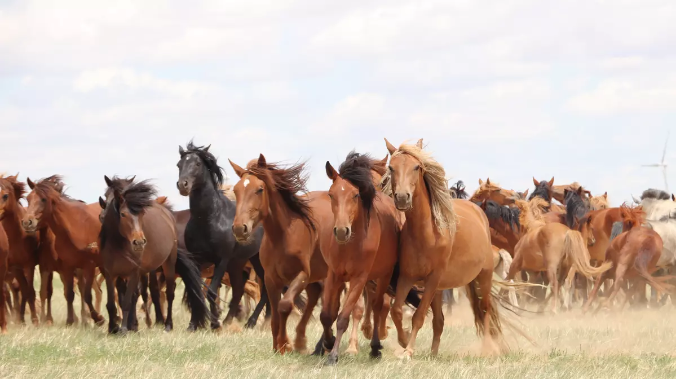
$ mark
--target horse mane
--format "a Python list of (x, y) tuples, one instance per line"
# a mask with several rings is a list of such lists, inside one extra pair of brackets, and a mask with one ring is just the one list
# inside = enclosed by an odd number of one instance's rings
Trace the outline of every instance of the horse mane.
[(594, 196), (590, 198), (590, 205), (592, 210), (601, 210), (610, 208), (610, 205), (606, 195), (600, 195), (598, 196)]
[(549, 203), (551, 203), (552, 197), (552, 189), (549, 185), (549, 181), (543, 180), (535, 187), (535, 189), (530, 195), (528, 199), (529, 201), (535, 198), (541, 198), (545, 200)]
[(221, 184), (220, 189), (225, 196), (226, 197), (233, 202), (236, 201), (236, 197), (233, 190), (233, 185), (229, 184)]
[(26, 184), (22, 182), (18, 181), (17, 176), (11, 176), (5, 177), (3, 173), (0, 177), (0, 186), (6, 186), (14, 191), (15, 198), (17, 201), (25, 196), (26, 192)]
[(492, 200), (487, 200), (480, 204), (480, 205), (489, 220), (501, 220), (512, 228), (513, 231), (518, 232), (521, 226), (520, 217), (520, 209), (511, 207), (503, 206)]
[(572, 229), (581, 222), (584, 217), (590, 210), (587, 204), (577, 191), (564, 190), (565, 197), (564, 201), (566, 209), (566, 215), (565, 217), (567, 226)]
[(125, 189), (125, 188), (132, 184), (134, 180), (134, 177), (120, 178), (122, 177), (114, 176), (110, 179), (111, 184), (108, 188), (106, 192), (107, 194), (115, 191), (121, 194)]
[[(393, 159), (396, 155), (405, 154), (409, 155), (420, 162), (424, 180), (430, 195), (432, 213), (436, 226), (440, 229), (447, 229), (451, 230), (451, 235), (454, 235), (457, 221), (455, 212), (453, 208), (452, 201), (449, 191), (444, 168), (427, 152), (416, 145), (410, 144), (401, 144), (397, 150), (391, 155)], [(383, 192), (390, 194), (392, 193), (390, 174), (389, 171), (383, 178), (383, 182), (387, 189), (383, 188)]]
[(347, 156), (344, 162), (340, 165), (338, 170), (340, 177), (349, 182), (358, 188), (361, 201), (366, 217), (366, 225), (367, 229), (370, 219), (370, 213), (373, 207), (373, 203), (376, 197), (376, 189), (373, 184), (372, 171), (374, 164), (374, 160), (367, 154), (362, 154), (352, 151)]
[(313, 231), (316, 231), (316, 227), (309, 204), (309, 199), (298, 193), (308, 193), (307, 186), (308, 175), (305, 169), (305, 162), (298, 163), (285, 168), (281, 167), (279, 163), (267, 163), (262, 167), (258, 165), (258, 160), (252, 160), (247, 166), (247, 171), (252, 175), (263, 181), (268, 188), (275, 189), (280, 195), (287, 207), (304, 221)]
[(546, 223), (544, 215), (549, 204), (543, 198), (536, 197), (529, 201), (521, 200), (516, 200), (515, 204), (520, 212), (519, 220), (521, 225), (528, 231), (536, 229), (545, 225)]
[(472, 199), (476, 199), (487, 193), (489, 193), (493, 191), (501, 191), (502, 187), (497, 183), (496, 183), (489, 180), (485, 181), (480, 181), (481, 183), (479, 187), (474, 193), (471, 198)]
[(628, 231), (637, 226), (641, 226), (645, 222), (646, 218), (646, 214), (642, 207), (643, 206), (631, 206), (624, 202), (620, 207), (622, 219), (623, 219), (623, 230)]
[(469, 196), (467, 192), (466, 193), (466, 188), (463, 181), (461, 180), (460, 180), (454, 184), (449, 190), (450, 190), (451, 196), (453, 198), (466, 200)]
[[(120, 194), (130, 212), (134, 215), (138, 215), (147, 207), (151, 206), (155, 202), (154, 199), (157, 195), (157, 190), (153, 185), (149, 183), (149, 179), (144, 181), (133, 183), (125, 188)], [(164, 207), (168, 206), (165, 201)], [(117, 202), (117, 198), (112, 201)], [(115, 207), (120, 206), (117, 203)]]
[(643, 193), (640, 199), (643, 200), (647, 199), (664, 200), (671, 200), (671, 196), (665, 191), (657, 189), (648, 189), (643, 192)]
[(208, 151), (209, 146), (196, 146), (191, 139), (186, 146), (186, 151), (181, 155), (183, 156), (189, 154), (196, 154), (204, 164), (206, 169), (209, 171), (211, 179), (215, 189), (218, 190), (220, 186), (224, 184), (224, 179), (223, 168), (218, 165), (216, 157)]
[(64, 189), (65, 185), (62, 179), (62, 176), (57, 174), (39, 180), (35, 185), (33, 190), (41, 197), (46, 198), (53, 197), (55, 193), (57, 196), (61, 198), (68, 201), (84, 203), (84, 201), (74, 199), (65, 193), (63, 189)]

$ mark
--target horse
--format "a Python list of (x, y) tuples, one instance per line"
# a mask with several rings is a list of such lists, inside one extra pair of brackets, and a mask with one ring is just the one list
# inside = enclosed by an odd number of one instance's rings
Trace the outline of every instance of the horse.
[[(391, 157), (387, 175), (389, 179), (385, 191), (392, 196), (397, 209), (406, 215), (400, 238), (400, 267), (394, 304), (390, 310), (398, 335), (398, 342), (405, 348), (403, 357), (410, 359), (414, 352), (417, 335), (425, 320), (426, 314), (431, 305), (433, 316), (433, 327), (432, 354), (437, 355), (444, 323), (441, 290), (467, 286), (467, 292), (473, 311), (478, 334), (484, 337), (484, 351), (488, 352), (493, 340), (502, 336), (500, 317), (491, 292), (493, 276), (493, 258), (488, 221), (482, 210), (472, 202), (464, 200), (453, 200), (449, 193), (443, 167), (424, 150), (421, 139), (415, 145), (403, 144), (397, 149), (385, 138), (386, 145)], [(420, 280), (424, 281), (424, 292), (419, 306), (413, 316), (411, 334), (406, 334), (402, 326), (404, 300), (412, 286)]]
[[(305, 289), (308, 296), (305, 310), (296, 328), (296, 336), (293, 349), (302, 353), (308, 348), (305, 333), (309, 319), (322, 291), (320, 283), (326, 277), (328, 268), (320, 250), (318, 230), (322, 230), (318, 220), (331, 220), (331, 202), (326, 192), (314, 192), (307, 194), (305, 164), (301, 163), (287, 167), (268, 162), (261, 153), (259, 159), (250, 161), (245, 169), (230, 161), (232, 167), (239, 178), (233, 189), (237, 200), (235, 217), (232, 226), (233, 236), (242, 244), (251, 243), (255, 232), (261, 225), (265, 232), (260, 247), (260, 259), (265, 271), (265, 281), (268, 297), (271, 302), (273, 350), (282, 354), (292, 351), (286, 330), (286, 325), (293, 306), (293, 298)], [(281, 300), (284, 285), (289, 287)]]
[(0, 299), (0, 334), (7, 334), (6, 307), (7, 301), (6, 282), (8, 267), (9, 243), (1, 222), (0, 225)]
[(459, 180), (459, 181), (449, 188), (450, 194), (452, 198), (456, 199), (460, 199), (464, 200), (468, 199), (469, 195), (466, 191), (466, 188), (463, 181)]
[(610, 208), (610, 204), (609, 204), (607, 192), (606, 191), (603, 195), (593, 196), (590, 199), (590, 206), (592, 210), (602, 210)]
[[(546, 205), (546, 201), (535, 196), (530, 202), (520, 200), (515, 203), (520, 208), (520, 223), (525, 228), (525, 233), (516, 245), (514, 259), (511, 266), (507, 280), (513, 280), (517, 273), (523, 269), (542, 272), (546, 272), (552, 291), (553, 302), (552, 309), (556, 314), (559, 303), (559, 274), (568, 273), (566, 284), (568, 295), (572, 295), (572, 286), (575, 273), (578, 272), (588, 278), (599, 275), (610, 269), (611, 263), (605, 262), (598, 268), (591, 266), (587, 245), (591, 240), (593, 233), (591, 226), (592, 219), (588, 216), (584, 217), (574, 230), (561, 223), (545, 223), (542, 214), (542, 210)], [(567, 308), (571, 299), (567, 297), (565, 301)]]
[[(622, 221), (618, 222), (620, 234), (612, 240), (606, 254), (608, 260), (613, 263), (613, 268), (599, 276), (589, 299), (582, 310), (587, 311), (595, 299), (601, 284), (606, 278), (611, 277), (615, 278), (611, 293), (604, 303), (610, 305), (622, 286), (625, 279), (637, 279), (647, 284), (661, 292), (668, 292), (673, 287), (653, 277), (652, 273), (656, 271), (663, 245), (662, 240), (657, 232), (648, 227), (643, 226), (645, 219), (645, 213), (641, 207), (633, 207), (623, 204), (620, 208)], [(645, 286), (635, 285), (634, 289), (638, 292), (645, 291)], [(629, 296), (628, 293), (621, 309)], [(597, 310), (601, 308), (602, 304)]]
[[(200, 264), (215, 264), (213, 279), (209, 286), (208, 297), (212, 315), (211, 328), (216, 329), (220, 328), (219, 311), (215, 301), (216, 295), (226, 271), (228, 272), (232, 286), (233, 294), (224, 322), (228, 325), (240, 311), (240, 302), (244, 292), (244, 284), (243, 269), (247, 261), (251, 262), (258, 276), (264, 278), (265, 273), (257, 257), (259, 252), (263, 235), (263, 227), (250, 231), (252, 238), (245, 244), (238, 243), (232, 233), (233, 222), (236, 211), (236, 204), (226, 197), (220, 187), (224, 181), (223, 171), (213, 154), (209, 152), (210, 145), (206, 147), (194, 145), (191, 140), (184, 149), (179, 145), (180, 160), (177, 165), (179, 169), (179, 178), (177, 186), (181, 195), (190, 197), (190, 216), (186, 223), (184, 235), (186, 247)], [(256, 324), (258, 316), (255, 311), (246, 324), (246, 328), (253, 328)], [(267, 302), (266, 290), (261, 288), (262, 296), (257, 311)], [(262, 286), (266, 286), (265, 281)]]
[[(581, 184), (577, 182), (573, 182), (573, 183), (565, 185), (552, 185), (552, 197), (556, 200), (560, 202), (561, 204), (565, 204), (566, 200), (566, 191), (577, 191), (582, 188)], [(581, 197), (585, 199), (586, 202), (589, 202), (589, 200), (592, 196), (590, 191), (582, 189), (582, 193)]]
[[(140, 276), (150, 274), (156, 278), (155, 272), (161, 266), (167, 280), (167, 317), (164, 323), (165, 331), (171, 331), (173, 327), (172, 306), (174, 298), (176, 271), (180, 274), (186, 287), (187, 300), (190, 305), (191, 315), (189, 330), (206, 326), (207, 310), (203, 294), (200, 272), (196, 265), (190, 260), (185, 251), (178, 251), (175, 223), (171, 210), (167, 203), (160, 204), (152, 199), (156, 194), (156, 189), (146, 181), (127, 183), (122, 191), (118, 191), (119, 186), (108, 180), (109, 188), (113, 189), (112, 199), (107, 202), (100, 197), (99, 202), (103, 220), (100, 235), (100, 253), (108, 294), (109, 334), (124, 333), (133, 327), (134, 314), (130, 318), (130, 312), (135, 313), (138, 287)], [(114, 280), (125, 276), (128, 280), (122, 303), (123, 317), (121, 329), (116, 322), (117, 309), (115, 303)], [(154, 290), (157, 291), (157, 280), (154, 280)]]
[(73, 303), (74, 299), (73, 280), (76, 269), (83, 269), (83, 280), (81, 292), (83, 300), (89, 309), (91, 317), (97, 325), (102, 325), (105, 321), (92, 304), (92, 287), (94, 280), (96, 267), (99, 265), (98, 236), (100, 229), (100, 222), (98, 221), (99, 207), (98, 203), (88, 204), (71, 198), (63, 192), (64, 185), (59, 175), (54, 175), (34, 183), (27, 177), (27, 182), (31, 190), (27, 197), (28, 207), (21, 221), (23, 229), (28, 233), (34, 233), (46, 226), (55, 234), (55, 241), (54, 245), (60, 262), (60, 271), (64, 284), (67, 303), (67, 317), (66, 324), (71, 326), (74, 322), (74, 314)]
[[(326, 173), (332, 183), (328, 193), (334, 222), (320, 222), (319, 236), (321, 252), (329, 268), (324, 288), (321, 321), (324, 328), (323, 340), (325, 347), (331, 351), (328, 357), (328, 364), (337, 364), (341, 339), (349, 324), (349, 317), (362, 294), (368, 280), (375, 280), (377, 284), (375, 296), (371, 297), (373, 309), (373, 325), (380, 325), (380, 321), (385, 293), (389, 284), (398, 256), (399, 228), (397, 211), (392, 200), (381, 192), (377, 192), (372, 179), (372, 159), (367, 155), (361, 155), (352, 151), (340, 166), (337, 172), (327, 160)], [(378, 327), (372, 334), (370, 357), (380, 359), (382, 346), (380, 341)], [(340, 303), (340, 294), (345, 282), (349, 282), (350, 286), (346, 301), (339, 313)], [(337, 320), (337, 335), (333, 337), (332, 326)]]
[(514, 202), (521, 197), (517, 192), (511, 190), (503, 189), (498, 183), (491, 182), (489, 177), (485, 182), (479, 178), (479, 183), (480, 187), (473, 194), (469, 200), (475, 203), (480, 202), (488, 199), (492, 200), (501, 205), (509, 205), (514, 204)]

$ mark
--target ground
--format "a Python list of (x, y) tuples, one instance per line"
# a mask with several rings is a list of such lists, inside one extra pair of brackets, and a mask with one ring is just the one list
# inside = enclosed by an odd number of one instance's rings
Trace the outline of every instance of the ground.
[[(245, 378), (356, 378), (413, 377), (436, 378), (672, 378), (676, 377), (676, 331), (672, 306), (659, 310), (626, 311), (619, 315), (603, 313), (595, 317), (581, 315), (578, 311), (554, 316), (530, 314), (509, 317), (538, 344), (533, 345), (513, 332), (507, 331), (511, 352), (499, 357), (480, 358), (480, 346), (466, 299), (447, 317), (439, 357), (430, 357), (431, 323), (427, 323), (418, 340), (418, 350), (412, 361), (405, 362), (396, 357), (399, 351), (393, 327), (387, 340), (382, 361), (371, 361), (368, 356), (368, 342), (360, 335), (360, 353), (355, 358), (343, 354), (337, 367), (324, 366), (325, 358), (295, 355), (280, 356), (272, 353), (270, 330), (243, 331), (235, 327), (217, 334), (207, 331), (191, 334), (184, 331), (187, 324), (187, 313), (183, 307), (176, 306), (175, 332), (165, 333), (160, 329), (146, 329), (141, 315), (142, 331), (124, 337), (108, 336), (105, 328), (87, 327), (65, 327), (65, 311), (62, 292), (55, 290), (54, 305), (56, 324), (50, 327), (17, 326), (10, 323), (8, 335), (0, 336), (0, 378), (84, 378), (97, 377), (193, 378), (210, 376)], [(308, 330), (308, 344), (313, 346), (321, 331), (317, 314)], [(293, 332), (296, 320), (291, 320), (289, 331)]]

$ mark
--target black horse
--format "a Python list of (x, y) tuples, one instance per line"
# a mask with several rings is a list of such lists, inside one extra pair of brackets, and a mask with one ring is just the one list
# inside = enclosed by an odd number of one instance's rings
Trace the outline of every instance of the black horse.
[[(232, 232), (232, 227), (236, 209), (235, 204), (224, 195), (220, 188), (223, 183), (223, 170), (217, 163), (217, 159), (208, 151), (210, 146), (195, 146), (191, 140), (184, 149), (179, 145), (180, 160), (177, 165), (179, 169), (178, 188), (182, 196), (189, 196), (190, 216), (186, 226), (184, 235), (186, 247), (200, 264), (215, 264), (214, 272), (208, 295), (212, 316), (211, 324), (214, 329), (219, 327), (219, 311), (215, 301), (218, 288), (226, 271), (228, 272), (233, 291), (232, 299), (224, 323), (230, 323), (239, 311), (240, 300), (244, 292), (245, 281), (243, 274), (244, 265), (249, 260), (259, 278), (264, 278), (264, 271), (259, 259), (258, 254), (263, 235), (263, 228), (259, 227), (254, 231), (250, 243), (245, 245), (237, 243)], [(269, 305), (265, 285), (263, 282), (260, 301), (246, 325), (247, 329), (254, 327), (264, 305), (266, 306), (266, 316), (270, 316)]]

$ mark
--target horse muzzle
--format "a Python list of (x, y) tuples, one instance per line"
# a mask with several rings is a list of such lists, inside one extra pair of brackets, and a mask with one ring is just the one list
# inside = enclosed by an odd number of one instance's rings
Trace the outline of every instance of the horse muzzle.
[(179, 191), (179, 193), (183, 196), (189, 196), (189, 195), (191, 191), (192, 184), (190, 181), (186, 180), (179, 180), (177, 183), (177, 187)]
[(233, 224), (232, 228), (233, 234), (235, 238), (238, 243), (247, 243), (251, 241), (253, 230), (253, 222), (248, 222), (246, 223), (239, 223)]
[(400, 211), (405, 211), (409, 210), (412, 206), (412, 198), (410, 193), (395, 193), (393, 197), (394, 199), (395, 207)]
[(26, 233), (31, 234), (35, 233), (37, 231), (38, 227), (38, 221), (35, 217), (31, 217), (21, 221), (22, 228), (23, 228)]
[(334, 227), (333, 231), (336, 241), (340, 244), (344, 244), (348, 243), (352, 235), (351, 232), (351, 228), (349, 227)]

